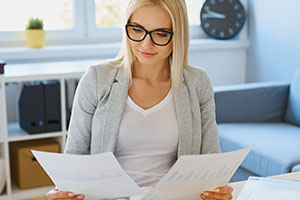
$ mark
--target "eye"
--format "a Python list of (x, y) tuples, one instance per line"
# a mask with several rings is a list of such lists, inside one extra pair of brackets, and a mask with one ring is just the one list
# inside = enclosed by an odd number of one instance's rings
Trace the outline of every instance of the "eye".
[(166, 32), (155, 32), (155, 36), (163, 38), (168, 37), (168, 33)]
[(142, 30), (144, 29), (142, 29), (139, 27), (134, 27), (131, 29), (137, 33), (145, 32)]

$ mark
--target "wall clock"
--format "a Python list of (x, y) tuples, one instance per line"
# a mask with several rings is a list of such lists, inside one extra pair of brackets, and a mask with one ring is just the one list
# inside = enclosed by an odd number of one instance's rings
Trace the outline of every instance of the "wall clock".
[(206, 34), (214, 38), (219, 39), (229, 39), (235, 37), (239, 33), (242, 28), (244, 24), (246, 15), (245, 10), (243, 6), (239, 0), (206, 0), (201, 10), (200, 17), (201, 22), (201, 26)]

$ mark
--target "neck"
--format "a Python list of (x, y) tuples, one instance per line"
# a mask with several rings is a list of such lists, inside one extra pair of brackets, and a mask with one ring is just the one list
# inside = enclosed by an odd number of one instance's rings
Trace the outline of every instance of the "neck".
[(138, 61), (134, 63), (133, 68), (133, 73), (132, 71), (133, 77), (134, 78), (140, 78), (145, 79), (151, 81), (165, 81), (170, 80), (170, 68), (168, 59), (167, 58), (164, 62), (153, 64), (143, 64), (139, 62)]

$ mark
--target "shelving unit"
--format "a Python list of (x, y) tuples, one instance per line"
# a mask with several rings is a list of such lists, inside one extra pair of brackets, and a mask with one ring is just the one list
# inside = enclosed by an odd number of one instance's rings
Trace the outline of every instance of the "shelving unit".
[[(6, 184), (0, 196), (0, 200), (4, 199), (11, 200), (32, 198), (42, 196), (48, 191), (54, 188), (54, 186), (36, 188), (32, 189), (21, 190), (15, 185), (11, 179), (9, 145), (11, 142), (31, 140), (46, 138), (53, 138), (60, 144), (61, 152), (63, 152), (65, 145), (67, 133), (66, 106), (66, 88), (65, 81), (71, 79), (79, 79), (90, 66), (103, 62), (105, 60), (88, 60), (84, 61), (64, 62), (42, 63), (24, 64), (6, 65), (5, 74), (0, 76), (0, 153), (5, 161), (5, 168)], [(45, 81), (47, 80), (57, 80), (60, 84), (61, 112), (62, 126), (60, 132), (55, 132), (35, 134), (29, 134), (21, 129), (18, 122), (8, 123), (7, 114), (9, 112), (7, 109), (7, 103), (6, 88), (8, 84), (15, 83), (20, 83), (36, 81)]]

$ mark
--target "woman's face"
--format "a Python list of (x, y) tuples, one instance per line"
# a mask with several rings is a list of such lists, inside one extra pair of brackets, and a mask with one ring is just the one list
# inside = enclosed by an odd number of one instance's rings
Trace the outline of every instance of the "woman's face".
[[(148, 31), (159, 30), (164, 30), (172, 32), (172, 26), (171, 19), (167, 11), (159, 6), (155, 5), (149, 6), (143, 6), (137, 9), (132, 15), (128, 24), (137, 25), (143, 28)], [(149, 33), (143, 41), (137, 42), (129, 40), (133, 53), (137, 59), (141, 64), (152, 64), (150, 65), (166, 62), (172, 50), (173, 45), (172, 40), (165, 46), (159, 46), (153, 43), (151, 39)], [(169, 37), (159, 32), (157, 32), (156, 36), (159, 37)], [(159, 38), (154, 41), (160, 40)], [(133, 31), (139, 31), (134, 29)]]

